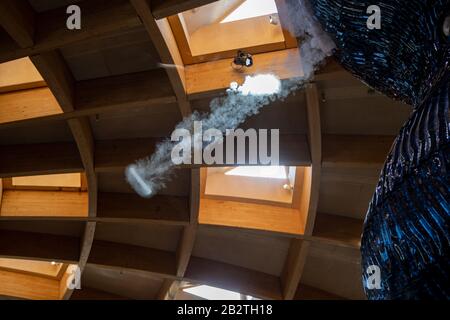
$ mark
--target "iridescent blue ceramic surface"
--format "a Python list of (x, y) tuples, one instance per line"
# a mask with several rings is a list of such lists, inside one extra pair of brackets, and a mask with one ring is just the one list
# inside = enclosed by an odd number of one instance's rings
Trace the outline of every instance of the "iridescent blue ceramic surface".
[[(389, 96), (413, 105), (411, 117), (401, 130), (387, 159), (366, 217), (361, 247), (363, 283), (367, 281), (366, 268), (372, 264), (381, 267), (381, 289), (370, 289), (364, 286), (369, 299), (450, 299), (450, 261), (449, 257), (450, 237), (449, 227), (450, 215), (450, 165), (449, 76), (450, 41), (442, 31), (443, 20), (449, 14), (450, 0), (385, 0), (381, 1), (311, 0), (317, 17), (326, 31), (330, 33), (337, 45), (336, 57), (344, 67), (369, 85)], [(375, 4), (381, 7), (381, 30), (368, 30), (366, 7)]]

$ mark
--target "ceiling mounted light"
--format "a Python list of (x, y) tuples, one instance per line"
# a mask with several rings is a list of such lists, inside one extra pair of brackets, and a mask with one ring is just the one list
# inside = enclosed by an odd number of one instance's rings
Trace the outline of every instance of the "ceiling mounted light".
[(253, 56), (249, 53), (239, 50), (233, 60), (232, 65), (233, 68), (238, 70), (243, 68), (244, 67), (251, 67), (253, 64)]

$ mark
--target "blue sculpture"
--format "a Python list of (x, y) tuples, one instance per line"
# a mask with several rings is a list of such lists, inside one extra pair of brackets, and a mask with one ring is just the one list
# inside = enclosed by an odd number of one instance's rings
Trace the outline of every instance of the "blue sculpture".
[[(334, 54), (342, 66), (366, 83), (384, 94), (412, 105), (412, 115), (403, 127), (392, 148), (383, 169), (365, 220), (361, 248), (363, 281), (368, 299), (450, 299), (450, 234), (449, 230), (450, 210), (450, 134), (449, 85), (450, 39), (443, 27), (450, 12), (450, 0), (310, 0), (316, 17), (338, 46)], [(371, 5), (378, 5), (381, 10), (381, 29), (368, 29), (367, 24), (368, 17), (367, 8)], [(381, 289), (373, 289), (367, 286), (369, 276), (365, 271), (372, 265), (379, 266), (381, 273)]]

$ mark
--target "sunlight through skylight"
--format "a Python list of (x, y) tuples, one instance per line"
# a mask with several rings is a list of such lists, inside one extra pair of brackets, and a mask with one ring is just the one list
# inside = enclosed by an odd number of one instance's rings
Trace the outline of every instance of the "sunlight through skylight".
[(184, 289), (183, 291), (202, 298), (209, 300), (241, 300), (241, 296), (240, 293), (218, 288), (205, 285), (202, 285)]
[(279, 179), (287, 179), (286, 167), (282, 166), (240, 166), (242, 167), (237, 167), (230, 170), (225, 173), (227, 175), (239, 176), (254, 177), (264, 178)]
[(235, 10), (223, 20), (222, 19), (221, 23), (226, 23), (246, 19), (268, 15), (272, 14), (277, 13), (277, 9), (276, 5), (275, 0), (247, 0), (242, 4)]

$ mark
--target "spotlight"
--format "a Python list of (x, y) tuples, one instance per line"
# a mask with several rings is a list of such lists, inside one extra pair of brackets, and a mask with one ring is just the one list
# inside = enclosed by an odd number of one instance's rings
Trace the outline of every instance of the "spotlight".
[(244, 67), (251, 67), (253, 64), (253, 59), (252, 55), (241, 50), (239, 50), (234, 58), (233, 62), (232, 63), (232, 67), (237, 70), (241, 69)]

